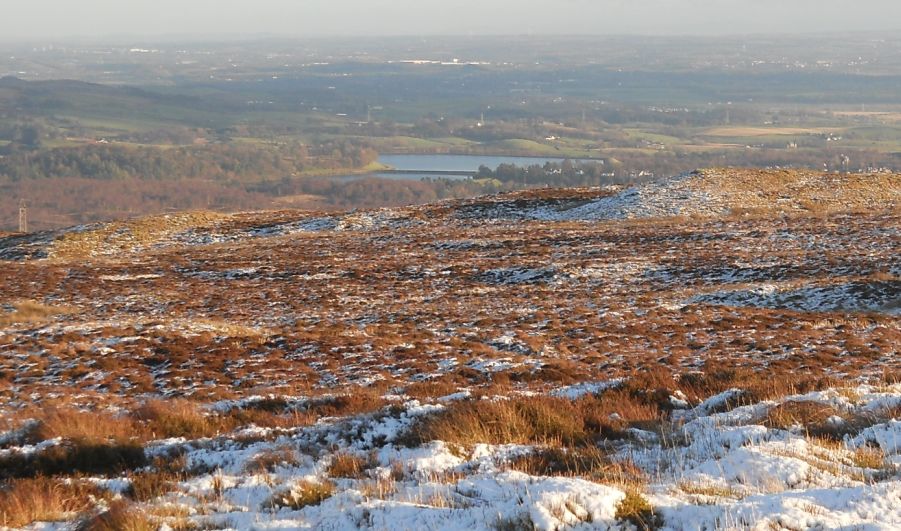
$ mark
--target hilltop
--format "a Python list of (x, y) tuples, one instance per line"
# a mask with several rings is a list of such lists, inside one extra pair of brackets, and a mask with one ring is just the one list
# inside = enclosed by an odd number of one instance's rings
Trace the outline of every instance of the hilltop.
[(465, 200), (454, 200), (419, 206), (364, 210), (342, 213), (291, 211), (266, 211), (231, 214), (199, 212), (153, 216), (109, 223), (100, 223), (5, 240), (0, 245), (0, 257), (28, 256), (60, 258), (97, 256), (167, 246), (240, 240), (244, 237), (282, 235), (290, 233), (361, 229), (372, 230), (393, 226), (424, 223), (493, 221), (509, 219), (544, 221), (605, 221), (646, 219), (732, 217), (759, 215), (782, 215), (799, 216), (896, 209), (901, 205), (901, 176), (894, 174), (837, 174), (795, 170), (706, 169), (631, 187), (542, 189), (511, 192)]
[(479, 529), (808, 527), (894, 529), (901, 521), (901, 210), (901, 176), (888, 174), (844, 175), (811, 172), (715, 169), (698, 171), (630, 188), (540, 189), (416, 206), (335, 213), (288, 210), (228, 214), (195, 212), (122, 220), (0, 239), (0, 476), (9, 486), (0, 493), (0, 520), (16, 527), (51, 517), (13, 512), (16, 500), (38, 492), (70, 517), (145, 520), (149, 526), (287, 529), (302, 527)]
[[(522, 209), (509, 212), (520, 217), (558, 221), (578, 221), (653, 218), (664, 218), (678, 216), (701, 217), (759, 214), (786, 214), (793, 215), (865, 210), (872, 208), (894, 208), (901, 203), (901, 177), (894, 174), (836, 174), (794, 170), (761, 170), (710, 169), (697, 171), (628, 188), (612, 187), (604, 196), (585, 201), (566, 201), (548, 208), (544, 205), (524, 205)], [(527, 192), (521, 196), (529, 199), (531, 192)], [(503, 203), (506, 198), (502, 196), (499, 202)], [(557, 199), (567, 199), (565, 194)]]

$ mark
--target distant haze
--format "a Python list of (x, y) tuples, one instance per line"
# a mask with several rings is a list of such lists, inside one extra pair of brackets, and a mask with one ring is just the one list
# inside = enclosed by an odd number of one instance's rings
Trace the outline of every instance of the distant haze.
[(895, 0), (453, 0), (35, 0), (4, 0), (0, 25), (0, 40), (42, 40), (75, 37), (137, 37), (172, 36), (197, 38), (234, 35), (270, 35), (300, 37), (383, 35), (615, 34), (706, 35), (802, 32), (883, 31), (901, 28), (901, 2)]

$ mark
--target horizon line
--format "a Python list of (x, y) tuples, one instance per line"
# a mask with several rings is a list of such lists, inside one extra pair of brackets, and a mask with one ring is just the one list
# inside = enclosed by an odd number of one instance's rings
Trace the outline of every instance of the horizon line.
[(327, 34), (307, 35), (261, 32), (239, 32), (196, 34), (174, 33), (82, 35), (13, 37), (0, 35), (0, 45), (48, 45), (81, 44), (122, 44), (126, 41), (139, 42), (186, 43), (212, 43), (221, 44), (230, 41), (246, 42), (283, 41), (303, 42), (308, 41), (340, 41), (349, 42), (379, 39), (395, 40), (408, 39), (475, 39), (479, 40), (502, 39), (545, 38), (565, 40), (586, 39), (640, 38), (661, 39), (688, 39), (711, 40), (738, 38), (810, 38), (820, 36), (833, 36), (858, 37), (867, 35), (875, 37), (893, 36), (901, 41), (901, 28), (894, 30), (825, 30), (722, 33), (642, 33), (638, 32), (622, 33), (576, 33), (572, 34), (523, 32), (515, 33), (474, 34), (470, 33), (440, 33), (426, 34), (404, 33), (368, 34)]

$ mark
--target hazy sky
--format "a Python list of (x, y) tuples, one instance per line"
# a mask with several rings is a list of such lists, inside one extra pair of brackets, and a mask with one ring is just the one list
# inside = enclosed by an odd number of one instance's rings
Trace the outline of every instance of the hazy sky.
[(0, 40), (63, 38), (73, 36), (135, 36), (180, 35), (207, 36), (273, 34), (289, 36), (376, 35), (577, 33), (582, 34), (706, 34), (838, 31), (879, 31), (901, 29), (901, 0), (455, 0), (39, 0), (0, 0)]

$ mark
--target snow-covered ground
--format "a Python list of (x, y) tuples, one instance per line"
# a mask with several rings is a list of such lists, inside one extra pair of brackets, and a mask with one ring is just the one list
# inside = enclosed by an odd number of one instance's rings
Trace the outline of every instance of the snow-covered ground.
[[(135, 412), (149, 400), (187, 400), (215, 417), (247, 412), (242, 428), (210, 438), (144, 441), (147, 455), (181, 466), (174, 490), (133, 505), (172, 527), (241, 529), (629, 529), (621, 508), (638, 497), (652, 507), (664, 529), (901, 529), (901, 385), (859, 386), (860, 382), (897, 381), (899, 313), (898, 214), (883, 201), (881, 210), (814, 215), (788, 200), (777, 203), (797, 215), (736, 215), (735, 207), (756, 207), (795, 186), (816, 200), (838, 181), (869, 181), (846, 175), (782, 181), (782, 174), (752, 175), (725, 191), (716, 172), (699, 172), (627, 189), (539, 190), (417, 207), (341, 213), (277, 212), (152, 218), (7, 238), (0, 242), (1, 278), (0, 335), (0, 419), (9, 430), (0, 434), (0, 459), (58, 451), (70, 443), (57, 437), (35, 438), (27, 416), (43, 414), (54, 405), (123, 415), (138, 428), (151, 429)], [(694, 374), (716, 379), (722, 371), (787, 380), (829, 376), (851, 387), (744, 405), (747, 395), (733, 389), (698, 404), (692, 390), (653, 398), (653, 416), (629, 418), (628, 403), (603, 416), (619, 429), (591, 449), (631, 474), (626, 482), (590, 474), (546, 476), (522, 461), (549, 453), (547, 448), (482, 441), (413, 443), (404, 434), (417, 422), (474, 400), (585, 401), (630, 387), (648, 395)], [(816, 426), (774, 422), (772, 412), (796, 407), (829, 412)], [(355, 394), (376, 404), (311, 414), (311, 402)], [(125, 497), (134, 472), (90, 482)], [(355, 459), (366, 466), (348, 478), (333, 470), (340, 459)], [(781, 190), (755, 189), (758, 178), (769, 178)], [(37, 523), (32, 528), (67, 529), (71, 523)], [(869, 192), (856, 198), (858, 207), (875, 196)], [(896, 180), (886, 193), (889, 200), (898, 196)]]
[(771, 283), (763, 283), (754, 287), (739, 290), (719, 291), (693, 297), (689, 302), (737, 306), (746, 306), (790, 309), (798, 311), (825, 311), (882, 312), (895, 315), (901, 314), (901, 280), (857, 282), (782, 288)]
[[(176, 490), (140, 505), (147, 514), (180, 515), (163, 518), (171, 523), (189, 521), (204, 528), (278, 530), (301, 529), (476, 529), (629, 529), (631, 524), (618, 518), (619, 505), (635, 487), (580, 478), (530, 475), (509, 467), (511, 460), (541, 449), (529, 446), (476, 444), (463, 449), (437, 440), (415, 448), (400, 443), (404, 433), (417, 419), (440, 412), (450, 400), (468, 399), (464, 393), (430, 405), (412, 401), (378, 413), (342, 419), (324, 419), (312, 427), (289, 429), (246, 428), (216, 439), (155, 441), (145, 448), (150, 457), (184, 455), (186, 468), (204, 471), (180, 482)], [(700, 404), (675, 411), (671, 427), (660, 434), (634, 429), (631, 439), (601, 444), (614, 462), (634, 463), (648, 478), (641, 494), (659, 516), (661, 529), (846, 529), (893, 530), (901, 528), (901, 419), (884, 417), (901, 406), (901, 384), (879, 387), (865, 386), (790, 396), (719, 412), (739, 391), (727, 391)], [(826, 405), (843, 415), (830, 421), (839, 424), (849, 417), (871, 418), (871, 424), (832, 442), (809, 436), (804, 427), (768, 428), (763, 422), (772, 407), (794, 403)], [(356, 478), (330, 477), (330, 465), (338, 456), (354, 455), (367, 463), (366, 469)], [(299, 508), (281, 507), (272, 501), (298, 498), (309, 485), (330, 485), (329, 494), (319, 503)], [(562, 389), (552, 394), (573, 398), (615, 387), (619, 382), (594, 382)], [(267, 455), (288, 456), (261, 471), (255, 464)], [(37, 446), (9, 447), (2, 452), (40, 452), (53, 442)], [(129, 480), (95, 480), (117, 491), (125, 490)], [(63, 529), (57, 524), (32, 524), (31, 529)], [(240, 403), (219, 403), (215, 409), (241, 407)], [(7, 445), (18, 436), (13, 433), (0, 437)]]

